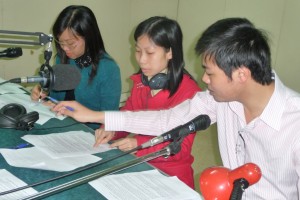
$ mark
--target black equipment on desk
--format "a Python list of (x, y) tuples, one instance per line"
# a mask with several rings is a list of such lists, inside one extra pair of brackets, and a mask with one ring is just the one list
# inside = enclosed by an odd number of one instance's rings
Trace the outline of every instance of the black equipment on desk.
[(27, 112), (24, 106), (15, 103), (11, 103), (4, 106), (0, 109), (0, 128), (10, 128), (18, 130), (30, 130), (33, 128), (34, 124), (39, 118), (39, 113), (35, 111), (28, 113)]

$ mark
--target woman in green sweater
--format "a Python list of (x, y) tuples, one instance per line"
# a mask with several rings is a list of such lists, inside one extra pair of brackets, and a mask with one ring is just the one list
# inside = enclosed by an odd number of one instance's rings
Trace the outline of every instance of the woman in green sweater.
[[(49, 95), (59, 101), (64, 100), (76, 100), (90, 109), (99, 111), (108, 110), (118, 110), (121, 91), (121, 80), (119, 67), (110, 55), (106, 52), (100, 31), (95, 17), (93, 13), (88, 7), (72, 5), (65, 8), (59, 15), (53, 27), (53, 34), (57, 51), (56, 60), (56, 64), (69, 64), (79, 69), (81, 73), (81, 79), (79, 84), (74, 90), (62, 91), (49, 91)], [(40, 92), (41, 90), (39, 86), (35, 86), (32, 91), (31, 97), (33, 100), (37, 100), (46, 96), (46, 94)], [(86, 124), (94, 129), (99, 128), (99, 124)]]

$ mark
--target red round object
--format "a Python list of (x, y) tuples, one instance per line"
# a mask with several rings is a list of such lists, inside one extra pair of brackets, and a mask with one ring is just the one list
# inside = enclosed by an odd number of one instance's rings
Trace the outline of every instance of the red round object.
[(226, 200), (230, 199), (231, 193), (233, 189), (233, 185), (234, 181), (238, 179), (243, 178), (247, 180), (249, 184), (249, 186), (259, 181), (261, 177), (261, 172), (260, 168), (256, 165), (252, 163), (248, 163), (233, 170), (223, 167), (211, 167), (204, 170), (201, 174), (199, 182), (200, 184), (200, 189), (201, 193), (205, 200)]

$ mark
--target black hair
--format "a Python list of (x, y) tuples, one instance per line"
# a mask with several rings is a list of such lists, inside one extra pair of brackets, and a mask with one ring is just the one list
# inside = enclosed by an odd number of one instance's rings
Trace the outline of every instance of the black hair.
[[(192, 76), (185, 70), (184, 66), (185, 66), (183, 54), (182, 40), (183, 38), (181, 29), (178, 23), (174, 20), (164, 17), (159, 16), (155, 16), (147, 19), (141, 22), (137, 27), (134, 33), (134, 38), (136, 42), (141, 35), (147, 35), (151, 41), (153, 41), (156, 45), (164, 48), (166, 52), (172, 50), (172, 59), (169, 60), (168, 65), (168, 74), (167, 72), (168, 81), (164, 89), (170, 90), (169, 98), (176, 92), (183, 78), (183, 74), (186, 73), (192, 78)], [(141, 74), (141, 71), (137, 72)]]
[(73, 32), (75, 37), (79, 36), (83, 38), (85, 42), (85, 54), (91, 57), (92, 64), (92, 68), (90, 76), (91, 81), (97, 72), (98, 66), (100, 60), (106, 52), (103, 40), (97, 22), (96, 18), (92, 10), (85, 6), (77, 5), (71, 5), (62, 10), (55, 22), (53, 26), (53, 36), (55, 40), (55, 44), (57, 51), (57, 53), (60, 58), (62, 63), (69, 63), (68, 58), (58, 42), (58, 39), (67, 28)]
[(202, 55), (204, 60), (208, 58), (213, 60), (221, 70), (223, 70), (228, 77), (232, 80), (232, 71), (242, 66), (246, 67), (251, 71), (252, 77), (255, 81), (263, 85), (270, 84), (272, 81), (271, 55), (267, 37), (263, 30), (256, 29), (248, 19), (242, 18), (225, 18), (227, 19), (222, 19), (209, 26), (202, 34), (196, 45), (195, 49), (197, 54)]

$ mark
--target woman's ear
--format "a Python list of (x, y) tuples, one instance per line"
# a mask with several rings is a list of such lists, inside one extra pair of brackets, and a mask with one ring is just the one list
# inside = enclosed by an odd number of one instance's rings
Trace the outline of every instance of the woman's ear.
[(167, 58), (167, 59), (171, 60), (172, 58), (172, 49), (170, 48), (167, 52), (167, 56), (166, 54)]

